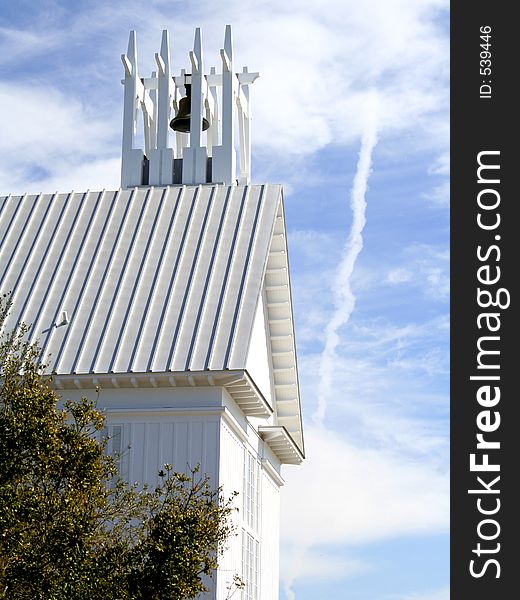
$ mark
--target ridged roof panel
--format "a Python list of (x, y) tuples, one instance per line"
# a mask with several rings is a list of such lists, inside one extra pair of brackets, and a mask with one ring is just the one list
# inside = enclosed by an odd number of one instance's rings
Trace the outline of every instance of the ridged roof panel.
[[(59, 374), (196, 371), (245, 368), (248, 345), (256, 304), (260, 293), (281, 196), (281, 186), (236, 186), (205, 185), (64, 194), (0, 197), (0, 290), (12, 292), (13, 308), (8, 326), (21, 321), (32, 324), (32, 339), (38, 338), (45, 357), (49, 356), (49, 367)], [(61, 323), (65, 311), (69, 323)]]

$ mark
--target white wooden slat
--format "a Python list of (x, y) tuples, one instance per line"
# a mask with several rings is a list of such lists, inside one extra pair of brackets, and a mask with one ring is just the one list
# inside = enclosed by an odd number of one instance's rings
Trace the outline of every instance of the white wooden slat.
[(159, 301), (156, 314), (153, 306), (149, 326), (152, 325), (153, 339), (153, 345), (150, 352), (147, 345), (143, 347), (145, 362), (134, 366), (134, 370), (164, 370), (165, 364), (164, 347), (167, 342), (163, 338), (171, 339), (171, 329), (167, 329), (166, 323), (172, 300), (172, 296), (178, 273), (181, 260), (189, 234), (196, 203), (199, 186), (186, 189), (186, 193), (179, 205), (179, 212), (175, 220), (169, 252), (170, 256), (165, 262), (165, 268), (158, 281), (158, 287), (156, 291)]
[(209, 364), (209, 368), (229, 368), (226, 363), (229, 337), (236, 316), (237, 304), (241, 290), (242, 275), (247, 266), (248, 253), (247, 249), (254, 235), (253, 225), (259, 205), (259, 193), (251, 193), (251, 187), (247, 185), (244, 189), (245, 198), (242, 219), (236, 225), (235, 242), (232, 253), (229, 257), (229, 272), (223, 292), (221, 308), (217, 316), (218, 322), (216, 329), (213, 353)]
[(142, 203), (139, 213), (139, 220), (130, 228), (133, 234), (126, 252), (121, 274), (117, 284), (115, 292), (111, 300), (110, 310), (105, 322), (95, 350), (90, 371), (97, 372), (101, 368), (111, 371), (113, 366), (113, 359), (115, 348), (119, 341), (121, 330), (127, 320), (127, 311), (131, 308), (132, 300), (141, 271), (148, 245), (152, 238), (152, 232), (157, 221), (159, 206), (162, 195), (153, 193), (150, 187), (145, 197), (140, 199)]
[(184, 200), (186, 193), (186, 187), (181, 187), (171, 194), (166, 205), (166, 213), (164, 221), (165, 228), (161, 232), (160, 239), (160, 248), (156, 263), (151, 271), (147, 272), (147, 284), (148, 292), (144, 298), (144, 304), (142, 317), (138, 322), (136, 336), (128, 348), (129, 357), (127, 366), (123, 363), (118, 364), (117, 372), (134, 371), (148, 371), (164, 304), (164, 298), (172, 278), (171, 273), (182, 234), (186, 213), (182, 208), (188, 206)]
[(24, 196), (20, 202), (20, 206), (9, 225), (9, 229), (0, 256), (0, 291), (12, 291), (21, 275), (22, 267), (30, 254), (39, 230), (49, 210), (54, 196), (50, 195), (41, 195), (39, 196)]
[[(110, 216), (115, 204), (117, 193), (110, 193), (100, 192), (93, 204), (93, 210), (87, 214), (78, 222), (74, 236), (74, 242), (75, 254), (70, 252), (61, 257), (60, 266), (53, 295), (54, 304), (49, 303), (41, 318), (41, 322), (44, 329), (38, 328), (35, 333), (40, 332), (40, 340), (43, 356), (51, 356), (50, 364), (56, 371), (73, 324), (73, 320), (78, 313), (86, 282), (90, 276), (99, 248), (99, 241), (103, 236), (104, 230), (110, 221)], [(67, 310), (72, 323), (65, 327), (53, 327), (60, 310)]]
[[(247, 355), (251, 338), (247, 332), (251, 331), (256, 309), (261, 292), (267, 260), (267, 255), (251, 245), (251, 255), (249, 260), (248, 269), (243, 275), (244, 281), (243, 285), (247, 287), (242, 294), (239, 305), (236, 311), (236, 324), (228, 342), (229, 352), (228, 364), (230, 369), (241, 360), (242, 356)], [(254, 243), (258, 246), (264, 247), (270, 244), (275, 214), (280, 200), (278, 196), (266, 186), (261, 189), (259, 218), (255, 226), (255, 234)]]
[(189, 362), (195, 341), (198, 322), (202, 313), (213, 262), (213, 254), (225, 208), (223, 206), (226, 196), (217, 185), (212, 190), (212, 194), (207, 206), (206, 222), (199, 238), (199, 246), (196, 252), (195, 260), (190, 275), (190, 285), (185, 291), (182, 309), (182, 321), (179, 325), (179, 330), (170, 350), (169, 368), (173, 371), (183, 371), (189, 368)]
[(28, 306), (25, 313), (21, 317), (21, 321), (31, 323), (31, 341), (41, 340), (41, 335), (55, 326), (57, 314), (60, 308), (56, 309), (56, 297), (60, 292), (60, 279), (73, 262), (80, 247), (75, 241), (75, 236), (81, 229), (81, 221), (88, 221), (83, 216), (96, 205), (96, 202), (89, 203), (89, 192), (82, 194), (76, 194), (71, 198), (70, 205), (76, 204), (77, 210), (71, 220), (65, 219), (63, 223), (63, 233), (60, 237), (60, 243), (54, 244), (52, 253), (49, 253), (48, 260), (49, 272), (40, 280), (45, 289), (40, 289), (34, 294), (27, 298)]
[(145, 259), (137, 270), (133, 293), (128, 305), (124, 308), (124, 315), (121, 327), (117, 335), (114, 352), (109, 365), (109, 370), (116, 372), (125, 372), (129, 370), (133, 352), (136, 347), (143, 327), (150, 296), (153, 292), (154, 277), (158, 269), (168, 236), (169, 227), (172, 221), (172, 216), (175, 198), (170, 187), (163, 189), (159, 209), (156, 215), (149, 240), (149, 247)]
[(118, 197), (106, 196), (107, 203), (103, 202), (108, 210), (99, 214), (97, 221), (99, 237), (89, 233), (80, 261), (76, 266), (73, 279), (65, 291), (66, 295), (62, 306), (70, 311), (70, 325), (65, 328), (55, 328), (51, 333), (51, 339), (48, 344), (50, 350), (56, 357), (54, 361), (56, 372), (74, 372), (74, 364), (82, 348), (90, 341), (85, 339), (91, 317), (96, 307), (96, 295), (103, 282), (103, 272), (109, 259), (114, 238), (122, 216), (127, 206), (126, 202), (118, 202)]
[(10, 288), (11, 294), (16, 295), (18, 287), (25, 290), (24, 296), (25, 300), (12, 307), (12, 316), (18, 324), (21, 320), (27, 323), (25, 311), (29, 300), (33, 295), (38, 294), (37, 284), (40, 280), (51, 245), (59, 235), (59, 229), (69, 204), (70, 195), (56, 195), (51, 201), (49, 207), (39, 225), (35, 236), (31, 242), (29, 251), (25, 258), (23, 272), (16, 268), (16, 260), (11, 268), (19, 273), (14, 284)]
[(138, 189), (129, 197), (116, 229), (112, 233), (114, 237), (107, 240), (109, 247), (108, 256), (104, 256), (104, 261), (99, 266), (98, 273), (99, 279), (89, 310), (85, 305), (85, 310), (88, 314), (71, 368), (74, 373), (88, 373), (92, 371), (97, 351), (105, 333), (105, 329), (117, 291), (122, 273), (125, 267), (125, 259), (131, 245), (136, 222), (142, 209), (142, 204)]
[(18, 197), (10, 195), (2, 197), (1, 201), (0, 213), (2, 217), (0, 220), (0, 254), (2, 249), (11, 225), (22, 202), (23, 198)]
[(183, 234), (182, 241), (177, 254), (169, 292), (156, 348), (153, 365), (153, 369), (169, 370), (170, 351), (179, 329), (184, 296), (190, 281), (197, 244), (202, 231), (210, 194), (201, 194), (201, 186), (197, 186), (193, 192), (186, 224)]
[(242, 214), (245, 198), (244, 190), (237, 188), (231, 187), (226, 190), (227, 197), (223, 207), (225, 211), (222, 229), (213, 254), (213, 261), (203, 309), (198, 326), (197, 337), (192, 356), (190, 368), (195, 370), (207, 368), (213, 351), (219, 311), (221, 310), (226, 283), (229, 272), (230, 258), (235, 240), (235, 233)]
[(191, 250), (185, 253), (180, 266), (179, 275), (172, 305), (173, 310), (171, 315), (175, 325), (172, 329), (171, 341), (169, 345), (168, 354), (166, 358), (166, 370), (177, 370), (172, 364), (177, 361), (177, 355), (186, 356), (190, 341), (190, 332), (186, 330), (187, 326), (183, 327), (185, 318), (191, 311), (195, 302), (192, 296), (193, 287), (197, 281), (197, 267), (204, 240), (208, 234), (208, 225), (210, 212), (214, 201), (215, 188), (211, 188), (210, 193), (201, 194), (196, 204), (196, 212), (192, 227), (191, 237), (186, 246)]

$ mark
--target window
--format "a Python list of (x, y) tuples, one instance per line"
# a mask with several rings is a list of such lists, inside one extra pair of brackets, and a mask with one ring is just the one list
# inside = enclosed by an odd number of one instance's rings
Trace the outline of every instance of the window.
[(242, 595), (243, 600), (258, 600), (259, 557), (259, 542), (253, 538), (253, 537), (243, 529), (242, 534), (242, 578), (245, 584)]
[(120, 475), (125, 476), (122, 472), (122, 453), (123, 447), (122, 443), (123, 433), (123, 425), (109, 425), (101, 431), (101, 438), (107, 438), (106, 453), (114, 458), (114, 461)]
[(256, 531), (258, 530), (258, 471), (258, 461), (248, 450), (245, 454), (244, 477), (244, 521), (251, 530)]
[(259, 463), (256, 457), (250, 452), (246, 450), (244, 456), (243, 528), (242, 535), (242, 578), (245, 584), (242, 595), (242, 600), (259, 600), (259, 575), (260, 545), (258, 540), (260, 492), (259, 479)]

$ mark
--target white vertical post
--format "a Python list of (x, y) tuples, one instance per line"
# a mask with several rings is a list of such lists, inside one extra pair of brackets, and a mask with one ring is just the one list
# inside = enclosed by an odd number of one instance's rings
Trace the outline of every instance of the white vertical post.
[(203, 69), (203, 59), (201, 33), (200, 27), (195, 30), (194, 49), (190, 53), (190, 58), (192, 70), (191, 81), (191, 107), (190, 140), (189, 147), (185, 148), (183, 154), (183, 159), (182, 182), (189, 184), (206, 182), (207, 154), (206, 147), (201, 146), (201, 141), (203, 117), (202, 111), (203, 105), (202, 89)]
[(247, 163), (246, 148), (247, 140), (246, 142), (247, 130), (247, 118), (245, 115), (241, 105), (239, 105), (238, 108), (239, 141), (239, 169), (238, 184), (247, 184)]
[(240, 168), (239, 183), (245, 185), (250, 183), (251, 177), (251, 118), (252, 120), (250, 97), (249, 86), (259, 77), (258, 73), (249, 73), (248, 68), (243, 66), (243, 72), (237, 75), (239, 83), (239, 92), (237, 100), (240, 132)]
[(191, 84), (191, 113), (190, 136), (190, 148), (199, 148), (201, 145), (202, 121), (202, 86), (203, 66), (202, 49), (201, 32), (200, 28), (196, 28), (194, 42), (194, 49), (189, 54), (192, 69)]
[(188, 145), (189, 138), (187, 133), (180, 132), (176, 132), (176, 158), (183, 158), (184, 154), (184, 150)]
[(163, 30), (162, 35), (160, 53), (155, 55), (156, 61), (159, 68), (158, 101), (159, 106), (158, 113), (158, 122), (157, 145), (157, 149), (163, 149), (168, 147), (168, 130), (170, 118), (171, 94), (172, 81), (171, 76), (171, 62), (170, 57), (169, 34), (167, 30)]
[(208, 87), (209, 91), (208, 98), (208, 103), (212, 103), (211, 115), (207, 116), (210, 122), (210, 126), (207, 132), (207, 140), (208, 156), (213, 156), (213, 147), (219, 145), (219, 129), (220, 121), (217, 88), (214, 81), (217, 79), (216, 71), (215, 67), (211, 67), (210, 71), (210, 75), (208, 79)]
[[(150, 147), (153, 149), (157, 148), (157, 129), (158, 111), (158, 107), (157, 88), (153, 87), (150, 91), (150, 97), (153, 107), (152, 120), (153, 126), (150, 130), (150, 140), (149, 138)], [(153, 70), (152, 75), (152, 80), (157, 79), (157, 72)]]
[(149, 181), (150, 185), (169, 185), (173, 183), (173, 161), (174, 157), (173, 149), (168, 146), (170, 116), (174, 89), (174, 85), (171, 73), (171, 66), (169, 40), (169, 34), (167, 30), (163, 30), (162, 35), (160, 53), (156, 53), (155, 57), (158, 69), (157, 112), (157, 146), (150, 154), (150, 170)]
[(237, 106), (238, 110), (239, 132), (239, 143), (240, 147), (239, 156), (239, 184), (249, 184), (249, 159), (250, 147), (249, 124), (249, 91), (247, 85), (240, 85)]
[(139, 104), (138, 83), (141, 83), (138, 76), (136, 35), (135, 31), (131, 31), (129, 37), (128, 49), (126, 54), (122, 54), (121, 57), (125, 70), (122, 148), (121, 188), (139, 186), (142, 182), (142, 167), (144, 155), (142, 150), (134, 149), (136, 121)]
[(240, 167), (239, 184), (245, 185), (250, 183), (251, 177), (251, 123), (252, 117), (249, 86), (258, 78), (259, 73), (250, 73), (247, 67), (243, 67), (243, 72), (237, 75), (239, 83), (239, 91), (237, 99), (237, 103), (240, 133), (239, 137), (240, 141)]
[[(148, 159), (152, 150), (155, 149), (156, 127), (156, 121), (153, 116), (156, 114), (156, 103), (154, 100), (155, 90), (151, 91), (150, 97), (147, 96), (146, 89), (143, 87), (143, 97), (141, 104), (143, 115), (145, 154)], [(154, 71), (152, 74), (152, 79), (157, 77)]]
[(224, 48), (220, 50), (223, 68), (222, 79), (222, 144), (214, 148), (213, 152), (212, 171), (213, 171), (212, 178), (214, 182), (220, 182), (231, 184), (235, 182), (236, 162), (236, 158), (234, 146), (234, 134), (235, 90), (235, 76), (233, 72), (233, 52), (232, 43), (231, 26), (227, 24), (226, 28)]

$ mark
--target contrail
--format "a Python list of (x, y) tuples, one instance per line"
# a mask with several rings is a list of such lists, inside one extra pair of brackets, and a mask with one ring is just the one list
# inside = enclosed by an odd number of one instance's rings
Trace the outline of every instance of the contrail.
[(309, 548), (308, 544), (303, 543), (295, 545), (291, 548), (291, 569), (290, 573), (286, 573), (283, 582), (283, 587), (285, 595), (285, 600), (296, 600), (296, 594), (292, 588), (297, 577), (302, 571), (302, 563)]
[(356, 171), (350, 197), (350, 203), (353, 215), (353, 221), (342, 259), (338, 267), (334, 288), (334, 297), (335, 310), (325, 330), (325, 346), (321, 356), (320, 373), (320, 384), (318, 398), (318, 406), (312, 418), (317, 425), (323, 425), (327, 407), (327, 399), (331, 391), (333, 370), (337, 347), (340, 341), (338, 330), (347, 323), (355, 306), (355, 298), (350, 285), (351, 278), (357, 258), (363, 247), (363, 239), (362, 235), (366, 220), (366, 202), (365, 198), (369, 176), (371, 172), (372, 154), (377, 141), (377, 120), (374, 112), (363, 133)]
[[(378, 113), (377, 98), (375, 94), (369, 98), (367, 115), (368, 121), (363, 131), (357, 165), (350, 196), (350, 204), (353, 215), (352, 224), (342, 258), (339, 264), (334, 285), (334, 298), (335, 310), (325, 330), (325, 346), (321, 356), (320, 373), (320, 383), (317, 408), (312, 418), (319, 427), (323, 426), (327, 408), (327, 402), (332, 386), (332, 376), (336, 350), (340, 340), (338, 330), (348, 322), (355, 305), (355, 297), (351, 289), (350, 282), (357, 258), (363, 247), (362, 233), (366, 222), (366, 202), (365, 198), (369, 176), (371, 172), (372, 154), (377, 142), (377, 129)], [(293, 586), (299, 574), (307, 551), (312, 547), (312, 539), (305, 543), (301, 542), (292, 548), (292, 570), (284, 578), (283, 584), (286, 600), (297, 600)]]

